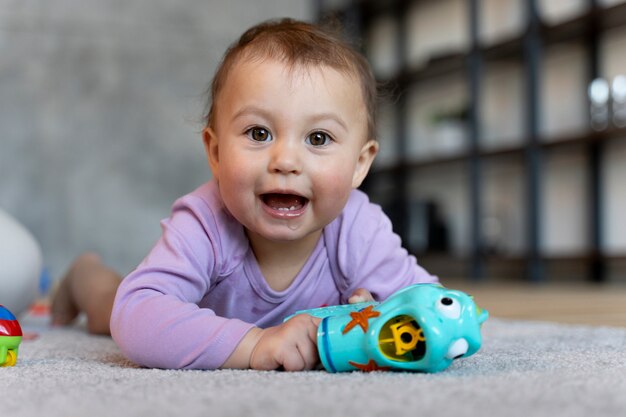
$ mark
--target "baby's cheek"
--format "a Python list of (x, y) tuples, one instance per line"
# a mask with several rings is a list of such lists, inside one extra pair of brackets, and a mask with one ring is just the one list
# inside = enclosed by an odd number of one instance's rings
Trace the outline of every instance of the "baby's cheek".
[(351, 178), (334, 177), (328, 180), (323, 187), (323, 192), (318, 195), (324, 198), (317, 199), (321, 207), (326, 212), (328, 216), (333, 218), (339, 215), (343, 209), (348, 199), (352, 189), (351, 184)]
[(231, 188), (235, 191), (243, 192), (246, 191), (250, 191), (255, 185), (259, 178), (258, 172), (252, 169), (250, 162), (234, 162), (228, 165), (227, 169), (223, 170), (222, 175), (220, 179), (225, 183), (228, 183)]
[(250, 205), (254, 203), (254, 195), (255, 183), (257, 179), (255, 175), (250, 175), (246, 170), (229, 167), (230, 169), (222, 171), (219, 180), (220, 188), (220, 192), (227, 207), (233, 214), (241, 210), (247, 210), (251, 209)]

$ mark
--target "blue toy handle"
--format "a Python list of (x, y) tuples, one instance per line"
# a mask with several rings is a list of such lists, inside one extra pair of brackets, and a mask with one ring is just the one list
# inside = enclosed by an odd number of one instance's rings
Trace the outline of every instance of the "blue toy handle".
[(351, 304), (328, 306), (320, 307), (311, 309), (301, 310), (285, 318), (283, 321), (286, 321), (295, 316), (301, 314), (307, 314), (319, 318), (323, 318), (331, 316), (343, 315), (348, 314), (352, 312), (357, 312), (371, 305), (375, 306), (379, 304), (379, 302), (372, 301), (368, 302), (363, 302)]

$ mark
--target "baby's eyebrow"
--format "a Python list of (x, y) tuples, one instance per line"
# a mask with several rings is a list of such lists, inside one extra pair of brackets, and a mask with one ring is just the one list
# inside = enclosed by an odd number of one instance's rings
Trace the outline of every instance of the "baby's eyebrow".
[(347, 125), (341, 117), (334, 113), (321, 113), (312, 115), (309, 119), (309, 122), (316, 123), (327, 120), (331, 120), (335, 122), (339, 125), (345, 130), (348, 131)]
[[(314, 124), (324, 121), (329, 120), (333, 121), (346, 131), (348, 131), (347, 123), (338, 115), (332, 112), (324, 112), (322, 113), (316, 113), (307, 117), (307, 123)], [(232, 120), (236, 120), (240, 117), (248, 115), (256, 115), (266, 119), (271, 119), (273, 115), (271, 112), (261, 107), (254, 105), (247, 105), (237, 111), (233, 116)]]
[(236, 120), (240, 117), (251, 114), (252, 115), (258, 115), (264, 118), (270, 118), (271, 115), (270, 112), (260, 107), (252, 105), (248, 105), (240, 109), (233, 115), (232, 120)]

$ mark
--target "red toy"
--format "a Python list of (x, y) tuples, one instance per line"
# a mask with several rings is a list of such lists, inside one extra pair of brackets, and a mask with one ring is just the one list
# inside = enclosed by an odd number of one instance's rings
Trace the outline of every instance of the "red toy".
[(15, 316), (7, 309), (4, 306), (0, 305), (0, 367), (13, 366), (17, 363), (18, 349), (23, 335), (21, 327)]

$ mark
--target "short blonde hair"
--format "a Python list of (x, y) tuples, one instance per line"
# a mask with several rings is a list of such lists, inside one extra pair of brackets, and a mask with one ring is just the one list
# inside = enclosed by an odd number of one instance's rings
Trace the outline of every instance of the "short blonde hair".
[(247, 30), (226, 52), (215, 74), (211, 85), (208, 109), (205, 118), (207, 126), (214, 128), (215, 104), (232, 68), (240, 58), (267, 58), (278, 59), (294, 66), (327, 66), (356, 78), (360, 84), (367, 113), (367, 139), (376, 139), (377, 88), (375, 79), (369, 64), (363, 56), (337, 35), (316, 25), (291, 19), (266, 21)]

